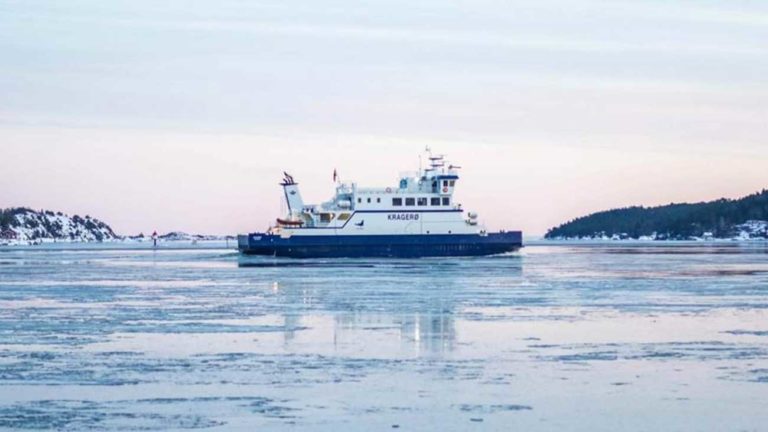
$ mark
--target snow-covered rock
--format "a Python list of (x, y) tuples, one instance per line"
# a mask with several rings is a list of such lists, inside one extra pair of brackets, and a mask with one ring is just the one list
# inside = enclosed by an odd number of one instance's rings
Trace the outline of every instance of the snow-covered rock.
[(110, 226), (99, 220), (88, 216), (82, 217), (77, 215), (71, 216), (59, 212), (55, 213), (51, 211), (36, 211), (26, 208), (12, 208), (10, 209), (0, 210), (0, 242), (7, 244), (26, 244), (58, 241), (77, 242), (94, 242), (109, 241), (119, 239)]
[(174, 231), (158, 236), (159, 240), (170, 241), (189, 241), (193, 239), (188, 233), (178, 231)]
[(742, 224), (733, 226), (737, 233), (736, 238), (741, 240), (760, 239), (768, 239), (768, 221), (758, 220), (749, 220)]
[[(62, 242), (119, 242), (134, 243), (151, 242), (152, 238), (142, 233), (131, 236), (121, 236), (116, 234), (109, 225), (97, 219), (89, 217), (71, 216), (62, 213), (43, 210), (37, 211), (25, 208), (0, 209), (0, 245), (5, 246), (30, 245), (45, 243)], [(158, 240), (165, 242), (196, 242), (235, 240), (233, 236), (191, 234), (175, 231), (159, 236)]]
[(225, 236), (210, 235), (194, 234), (190, 234), (183, 232), (177, 231), (166, 233), (157, 237), (163, 241), (218, 241), (223, 240), (230, 239), (233, 237)]

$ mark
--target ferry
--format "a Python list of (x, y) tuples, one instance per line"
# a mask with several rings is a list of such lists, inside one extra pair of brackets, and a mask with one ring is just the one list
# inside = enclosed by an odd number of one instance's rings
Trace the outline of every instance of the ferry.
[(427, 152), (427, 168), (419, 168), (418, 172), (401, 174), (397, 185), (380, 188), (363, 188), (354, 183), (340, 182), (336, 170), (333, 175), (336, 188), (334, 198), (320, 204), (305, 204), (294, 177), (285, 172), (281, 184), (287, 210), (267, 231), (238, 236), (238, 247), (241, 254), (299, 258), (378, 257), (408, 258), (439, 256), (480, 256), (514, 252), (522, 247), (522, 233), (518, 231), (488, 232), (479, 222), (477, 213), (467, 212), (454, 199), (454, 192), (458, 184), (460, 167), (448, 163), (445, 157)]

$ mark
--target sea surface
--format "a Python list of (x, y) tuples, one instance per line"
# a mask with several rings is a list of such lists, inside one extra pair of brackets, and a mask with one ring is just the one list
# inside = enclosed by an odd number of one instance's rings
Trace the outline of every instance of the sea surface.
[(145, 248), (33, 247), (0, 250), (0, 430), (229, 430), (374, 431), (378, 430), (499, 431), (760, 431), (768, 430), (768, 244), (650, 244), (536, 244), (514, 254), (482, 258), (297, 260), (241, 257), (221, 246)]

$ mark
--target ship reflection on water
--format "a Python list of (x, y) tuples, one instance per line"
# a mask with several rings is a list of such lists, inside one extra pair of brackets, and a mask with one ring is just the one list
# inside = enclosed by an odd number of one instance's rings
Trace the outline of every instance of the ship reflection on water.
[[(456, 318), (466, 306), (487, 307), (510, 294), (492, 281), (486, 286), (472, 281), (477, 270), (499, 276), (508, 281), (519, 281), (522, 276), (522, 260), (519, 255), (463, 261), (430, 259), (414, 260), (308, 260), (241, 258), (238, 264), (240, 268), (267, 271), (272, 278), (267, 295), (276, 308), (283, 310), (284, 344), (289, 349), (327, 341), (331, 345), (317, 348), (324, 352), (331, 347), (338, 352), (382, 355), (389, 350), (393, 354), (412, 356), (431, 356), (451, 353), (455, 348), (457, 339)], [(529, 302), (526, 290), (519, 293), (522, 302)], [(471, 290), (466, 284), (474, 284)]]
[(439, 313), (413, 313), (400, 315), (380, 314), (344, 314), (337, 316), (335, 320), (334, 337), (335, 342), (346, 342), (353, 343), (360, 341), (360, 337), (367, 332), (379, 330), (386, 331), (390, 336), (399, 340), (402, 352), (411, 352), (415, 355), (443, 354), (453, 350), (456, 339), (456, 331), (454, 319), (451, 314)]
[[(457, 337), (455, 318), (460, 306), (456, 303), (463, 298), (455, 286), (457, 281), (450, 282), (450, 276), (439, 277), (439, 283), (432, 288), (399, 286), (388, 290), (376, 290), (376, 285), (364, 284), (346, 287), (335, 284), (305, 288), (293, 281), (273, 282), (270, 294), (278, 299), (290, 312), (282, 314), (283, 338), (286, 349), (305, 341), (299, 336), (311, 334), (314, 341), (332, 341), (333, 349), (348, 351), (353, 348), (360, 353), (380, 354), (388, 350), (405, 355), (427, 356), (449, 353), (454, 349)], [(280, 263), (279, 267), (305, 267), (306, 263)], [(377, 308), (370, 308), (371, 300), (378, 303)], [(331, 312), (318, 314), (318, 309)]]

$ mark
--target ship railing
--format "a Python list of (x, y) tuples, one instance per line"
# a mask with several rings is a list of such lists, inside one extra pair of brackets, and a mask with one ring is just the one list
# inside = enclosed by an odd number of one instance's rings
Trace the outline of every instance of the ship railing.
[(397, 188), (391, 187), (382, 187), (380, 188), (361, 188), (357, 189), (356, 193), (362, 195), (369, 194), (373, 194), (392, 193), (397, 191)]

